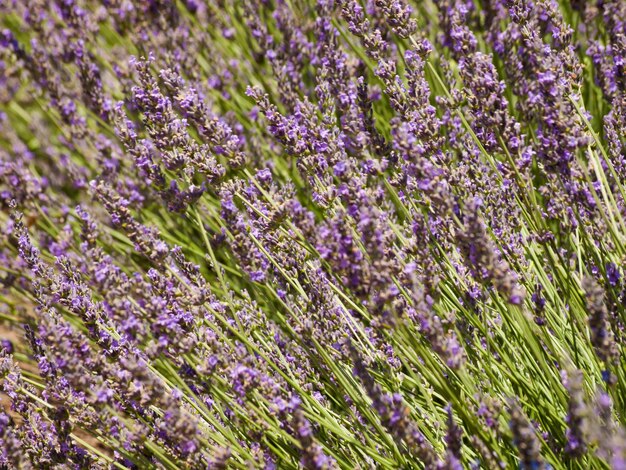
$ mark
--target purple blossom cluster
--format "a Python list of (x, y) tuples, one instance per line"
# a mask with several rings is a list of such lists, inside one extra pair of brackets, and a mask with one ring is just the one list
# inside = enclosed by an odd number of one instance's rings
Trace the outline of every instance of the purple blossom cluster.
[(622, 1), (470, 0), (180, 0), (5, 0), (0, 11), (0, 468), (241, 469), (253, 468), (626, 469), (626, 283), (626, 6)]

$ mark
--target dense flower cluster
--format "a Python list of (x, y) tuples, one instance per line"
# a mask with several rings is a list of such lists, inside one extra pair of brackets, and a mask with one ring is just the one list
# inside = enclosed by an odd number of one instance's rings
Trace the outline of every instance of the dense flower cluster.
[(626, 102), (626, 2), (614, 0), (558, 2), (550, 0), (2, 0), (0, 8), (0, 468), (168, 469), (245, 468), (626, 469)]

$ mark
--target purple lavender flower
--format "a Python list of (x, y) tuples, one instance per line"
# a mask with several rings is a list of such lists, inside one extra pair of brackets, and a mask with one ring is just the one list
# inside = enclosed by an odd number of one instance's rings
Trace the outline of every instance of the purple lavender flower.
[(519, 453), (521, 461), (519, 467), (528, 470), (533, 470), (545, 468), (543, 461), (540, 454), (540, 445), (534, 429), (528, 421), (518, 404), (514, 401), (509, 401), (509, 412), (511, 416), (510, 421), (510, 427), (513, 434), (514, 443)]
[(619, 354), (608, 319), (608, 311), (604, 301), (604, 290), (590, 277), (583, 278), (583, 290), (585, 291), (587, 307), (589, 314), (589, 326), (591, 333), (591, 342), (599, 358), (606, 363), (610, 363), (614, 361)]

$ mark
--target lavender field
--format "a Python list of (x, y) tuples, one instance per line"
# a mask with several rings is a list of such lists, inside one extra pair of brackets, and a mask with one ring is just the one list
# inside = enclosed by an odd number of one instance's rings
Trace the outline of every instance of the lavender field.
[(0, 469), (558, 469), (626, 469), (626, 0), (0, 0)]

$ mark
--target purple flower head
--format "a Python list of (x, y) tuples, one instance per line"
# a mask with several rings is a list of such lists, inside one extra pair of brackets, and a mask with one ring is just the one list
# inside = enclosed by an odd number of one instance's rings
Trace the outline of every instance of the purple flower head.
[(611, 286), (616, 286), (619, 282), (621, 275), (620, 271), (616, 264), (611, 262), (606, 264), (605, 268), (608, 281)]

